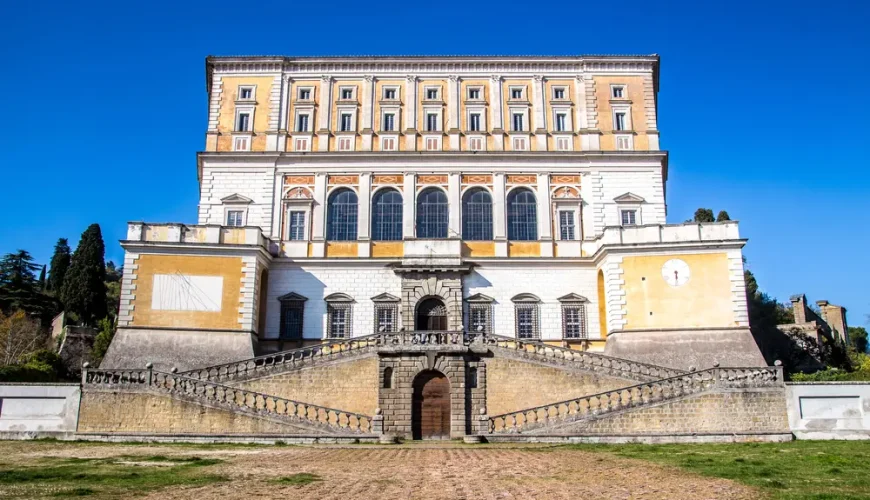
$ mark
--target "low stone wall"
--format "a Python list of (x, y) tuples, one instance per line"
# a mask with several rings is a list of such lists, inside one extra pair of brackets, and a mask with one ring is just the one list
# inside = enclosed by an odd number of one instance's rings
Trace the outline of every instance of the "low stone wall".
[(5, 437), (15, 437), (5, 433), (33, 433), (37, 434), (75, 432), (77, 425), (81, 393), (79, 384), (53, 384), (5, 383), (0, 385), (0, 432)]
[(870, 382), (790, 382), (786, 386), (789, 426), (797, 439), (870, 439)]
[(132, 328), (119, 328), (100, 366), (104, 369), (142, 369), (149, 361), (158, 370), (168, 371), (174, 367), (182, 371), (250, 358), (254, 356), (254, 339), (250, 333), (240, 331), (235, 332), (199, 330), (144, 329)]

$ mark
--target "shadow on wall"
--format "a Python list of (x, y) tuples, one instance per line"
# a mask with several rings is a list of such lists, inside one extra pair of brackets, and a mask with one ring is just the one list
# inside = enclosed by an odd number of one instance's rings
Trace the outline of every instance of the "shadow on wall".
[(290, 342), (280, 340), (281, 302), (277, 299), (292, 292), (306, 298), (303, 315), (303, 339), (321, 339), (325, 328), (326, 304), (323, 299), (327, 294), (327, 285), (313, 274), (301, 268), (292, 268), (288, 270), (273, 269), (270, 275), (266, 303), (266, 330), (260, 334), (260, 349), (267, 351), (275, 349), (281, 350), (294, 347), (293, 343), (299, 344), (301, 339), (294, 339)]

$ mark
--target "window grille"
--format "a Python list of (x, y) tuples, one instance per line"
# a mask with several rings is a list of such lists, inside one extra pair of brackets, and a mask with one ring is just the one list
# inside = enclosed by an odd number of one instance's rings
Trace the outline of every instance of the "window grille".
[(536, 303), (517, 303), (515, 306), (515, 329), (516, 337), (520, 339), (535, 339), (540, 338), (539, 325), (539, 305)]
[(403, 239), (403, 202), (401, 194), (397, 191), (393, 189), (384, 189), (377, 192), (374, 197), (372, 211), (372, 241), (399, 241)]
[(446, 238), (448, 231), (448, 221), (449, 213), (447, 196), (442, 190), (434, 188), (425, 189), (418, 197), (417, 204), (416, 230), (417, 229), (417, 238)]
[(575, 227), (574, 212), (569, 210), (559, 211), (560, 229), (560, 240), (575, 240)]
[(508, 239), (516, 241), (532, 241), (537, 240), (537, 223), (536, 212), (537, 204), (534, 194), (528, 189), (521, 188), (511, 192), (508, 197)]
[(492, 333), (492, 304), (488, 303), (470, 303), (468, 307), (469, 313), (468, 330), (471, 334), (484, 333)]
[(337, 190), (330, 195), (327, 206), (327, 240), (334, 241), (353, 241), (357, 239), (357, 223), (358, 201), (357, 195), (351, 190), (346, 188)]
[(463, 224), (462, 235), (463, 239), (471, 241), (488, 241), (493, 239), (492, 204), (492, 197), (487, 191), (481, 188), (474, 188), (466, 193), (464, 197), (462, 210)]
[(398, 306), (394, 303), (389, 303), (385, 304), (375, 304), (375, 316), (374, 329), (375, 333), (389, 333), (397, 331)]
[(587, 339), (586, 316), (586, 309), (585, 304), (579, 303), (568, 303), (562, 305), (562, 322), (563, 338), (568, 339)]
[(331, 303), (326, 305), (328, 310), (327, 334), (327, 338), (332, 338), (339, 339), (350, 338), (352, 334), (352, 303)]
[(287, 340), (297, 340), (302, 339), (303, 335), (304, 300), (299, 299), (281, 300), (281, 318), (279, 332), (279, 338)]
[(305, 211), (291, 211), (289, 218), (289, 239), (294, 241), (305, 240)]

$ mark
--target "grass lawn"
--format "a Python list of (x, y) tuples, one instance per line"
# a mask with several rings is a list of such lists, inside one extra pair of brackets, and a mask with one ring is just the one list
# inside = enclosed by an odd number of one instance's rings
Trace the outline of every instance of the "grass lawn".
[(646, 460), (660, 464), (674, 466), (703, 475), (734, 480), (760, 489), (776, 499), (800, 500), (870, 499), (870, 441), (795, 441), (786, 443), (685, 444), (665, 445), (572, 445), (565, 448), (602, 453), (610, 453), (624, 457)]

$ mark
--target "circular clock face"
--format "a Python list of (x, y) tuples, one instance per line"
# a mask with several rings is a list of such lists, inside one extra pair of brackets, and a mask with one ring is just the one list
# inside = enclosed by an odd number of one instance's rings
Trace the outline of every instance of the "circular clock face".
[(684, 261), (680, 259), (670, 259), (663, 264), (662, 269), (662, 275), (664, 279), (670, 286), (677, 287), (684, 285), (689, 281), (691, 273), (688, 264)]

